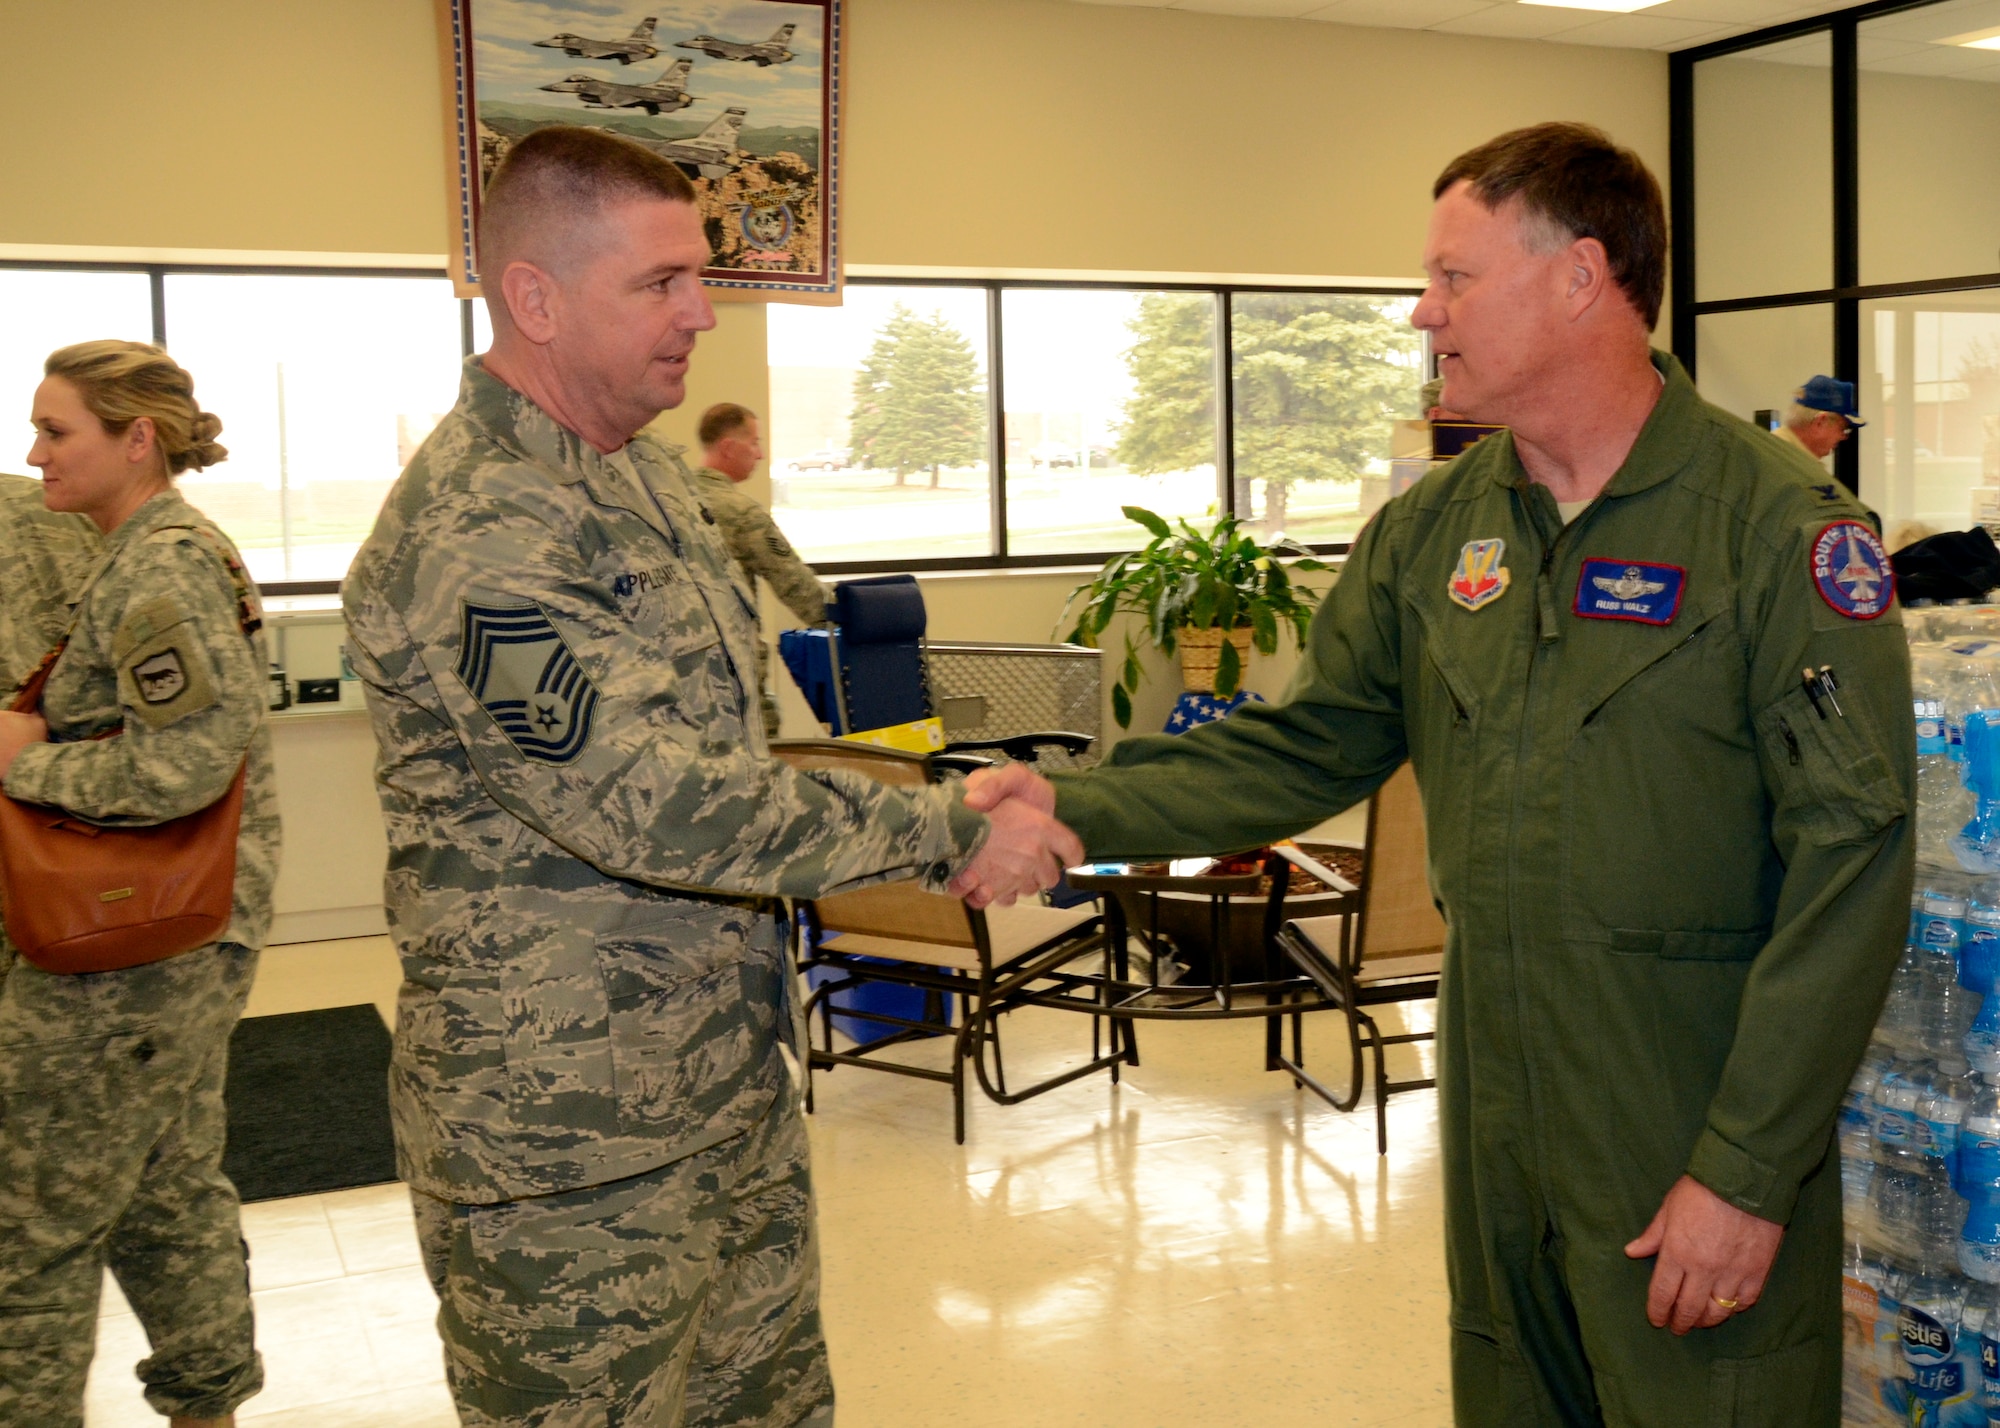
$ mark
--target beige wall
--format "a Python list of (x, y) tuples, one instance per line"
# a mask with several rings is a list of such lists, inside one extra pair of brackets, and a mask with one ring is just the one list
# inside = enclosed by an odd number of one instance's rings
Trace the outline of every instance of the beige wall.
[(1696, 65), (1696, 231), (1699, 248), (1696, 285), (1702, 300), (1824, 288), (1832, 283), (1831, 70), (1799, 64), (1723, 58)]
[(1865, 285), (2000, 271), (2000, 83), (1865, 72), (1859, 75), (1860, 277)]
[[(852, 0), (845, 220), (850, 263), (897, 266), (1386, 277), (1417, 274), (1431, 178), (1452, 155), (1506, 128), (1550, 118), (1587, 119), (1632, 145), (1665, 177), (1667, 150), (1666, 57), (1642, 52), (1032, 0)], [(199, 4), (71, 0), (10, 9), (0, 82), (0, 245), (428, 254), (447, 246), (446, 160), (431, 0), (204, 0)], [(1046, 640), (1077, 573), (927, 578), (933, 633), (940, 638)], [(659, 423), (669, 438), (688, 443), (700, 408), (722, 398), (768, 408), (763, 309), (729, 305), (699, 347), (686, 406)], [(108, 36), (135, 62), (79, 96), (77, 48)], [(1168, 670), (1140, 698), (1137, 723), (1157, 727), (1173, 691)], [(1253, 668), (1252, 685), (1275, 693), (1289, 666), (1284, 660)]]

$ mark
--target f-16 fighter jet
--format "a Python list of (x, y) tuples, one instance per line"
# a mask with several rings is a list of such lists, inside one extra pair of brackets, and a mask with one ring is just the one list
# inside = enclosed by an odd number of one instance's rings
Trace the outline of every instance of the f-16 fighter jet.
[(653, 115), (675, 112), (691, 105), (695, 97), (685, 92), (684, 85), (693, 64), (691, 58), (675, 61), (656, 81), (643, 85), (622, 84), (583, 74), (572, 74), (562, 81), (541, 86), (544, 91), (576, 94), (587, 107), (606, 109), (637, 108)]
[(732, 107), (727, 109), (696, 136), (675, 140), (637, 140), (645, 147), (678, 164), (694, 167), (703, 178), (718, 179), (727, 176), (743, 159), (736, 142), (747, 114), (743, 108)]
[(788, 62), (796, 57), (786, 46), (797, 27), (789, 23), (779, 27), (768, 40), (761, 42), (739, 42), (720, 39), (706, 33), (678, 43), (676, 47), (694, 49), (716, 59), (754, 63), (761, 67)]
[(535, 43), (537, 47), (556, 48), (573, 58), (587, 58), (616, 61), (626, 66), (637, 60), (651, 59), (659, 54), (659, 48), (652, 43), (657, 17), (646, 17), (625, 40), (596, 40), (565, 32)]

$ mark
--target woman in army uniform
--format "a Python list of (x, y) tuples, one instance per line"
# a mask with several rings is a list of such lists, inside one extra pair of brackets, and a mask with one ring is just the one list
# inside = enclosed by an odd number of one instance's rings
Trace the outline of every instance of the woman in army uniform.
[(147, 1332), (152, 1354), (137, 1366), (150, 1404), (177, 1425), (223, 1424), (260, 1386), (236, 1190), (222, 1173), (226, 1054), (270, 919), (280, 831), (264, 710), (266, 666), (256, 596), (228, 539), (175, 490), (173, 476), (224, 460), (220, 420), (195, 405), (192, 379), (158, 347), (104, 340), (57, 350), (34, 397), (32, 464), (41, 470), (47, 507), (87, 515), (106, 539), (44, 693), (42, 717), (0, 712), (0, 784), (8, 796), (106, 823), (147, 826), (188, 815), (219, 799), (248, 760), (231, 924), (220, 941), (154, 964), (103, 974), (49, 975), (0, 945), (0, 1423), (79, 1426), (103, 1269), (108, 1263)]

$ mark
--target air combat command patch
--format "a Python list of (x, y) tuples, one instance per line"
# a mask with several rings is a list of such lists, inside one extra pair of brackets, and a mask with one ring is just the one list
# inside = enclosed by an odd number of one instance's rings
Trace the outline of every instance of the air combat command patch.
[(1817, 590), (1826, 604), (1841, 615), (1858, 620), (1874, 620), (1888, 609), (1894, 598), (1894, 572), (1887, 552), (1871, 527), (1856, 520), (1839, 520), (1825, 526), (1814, 540), (1810, 553), (1811, 571)]
[(462, 601), (462, 638), (456, 673), (472, 695), (526, 758), (555, 766), (570, 763), (588, 746), (599, 693), (556, 628), (537, 605), (485, 606)]
[(1501, 564), (1505, 543), (1503, 537), (1469, 541), (1463, 547), (1448, 587), (1449, 598), (1468, 610), (1476, 611), (1500, 597), (1508, 587), (1512, 574)]
[(1673, 622), (1686, 585), (1686, 570), (1679, 566), (1601, 558), (1586, 558), (1582, 563), (1572, 611), (1583, 618), (1621, 620), (1664, 626)]

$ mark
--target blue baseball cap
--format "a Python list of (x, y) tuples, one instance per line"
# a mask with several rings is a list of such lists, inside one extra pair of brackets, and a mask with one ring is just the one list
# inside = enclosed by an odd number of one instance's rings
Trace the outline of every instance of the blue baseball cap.
[(1797, 398), (1798, 404), (1809, 409), (1841, 415), (1854, 427), (1861, 427), (1867, 424), (1858, 417), (1854, 384), (1823, 375), (1815, 375), (1809, 379)]

